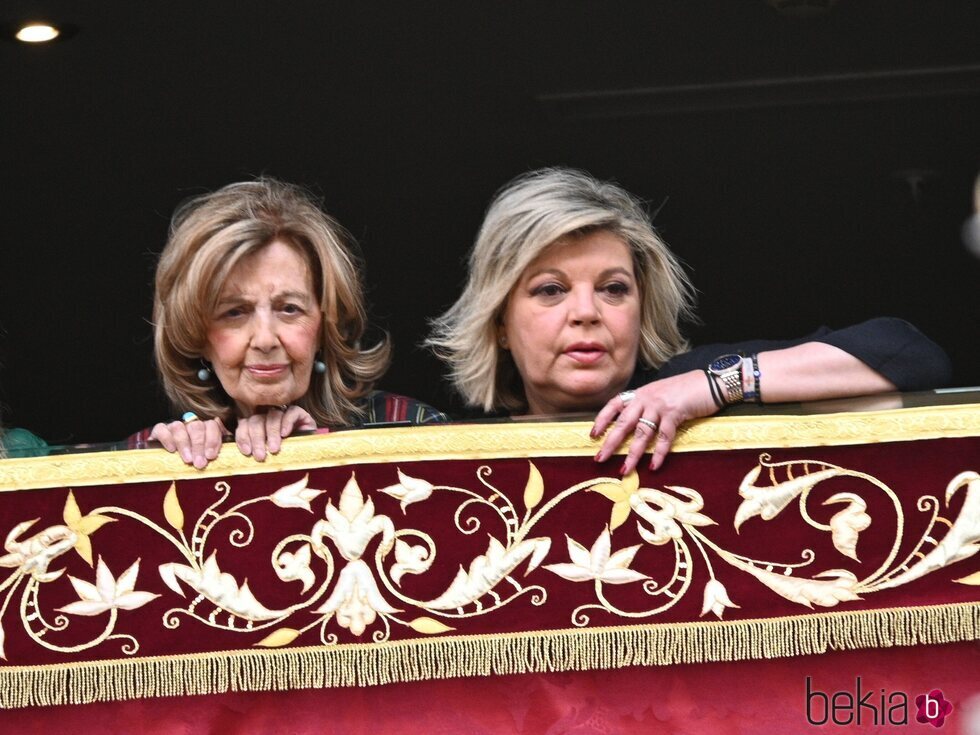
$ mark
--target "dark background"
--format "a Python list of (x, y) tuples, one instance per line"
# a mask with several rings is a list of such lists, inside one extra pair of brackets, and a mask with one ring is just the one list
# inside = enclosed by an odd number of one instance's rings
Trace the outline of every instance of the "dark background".
[(778, 14), (765, 0), (702, 0), (348, 3), (263, 1), (175, 2), (6, 0), (0, 22), (39, 16), (78, 26), (73, 38), (40, 47), (0, 42), (0, 364), (0, 396), (6, 423), (28, 427), (53, 442), (113, 441), (171, 414), (155, 382), (150, 335), (153, 266), (174, 207), (185, 197), (263, 172), (306, 185), (324, 197), (325, 207), (357, 236), (365, 257), (374, 320), (393, 335), (397, 356), (383, 387), (453, 409), (438, 363), (417, 347), (429, 318), (453, 303), (463, 278), (462, 263), (492, 192), (515, 174), (544, 165), (568, 164), (617, 181), (652, 204), (663, 235), (688, 265), (699, 291), (702, 326), (689, 331), (695, 342), (802, 335), (821, 324), (838, 327), (880, 314), (906, 317), (943, 345), (954, 360), (956, 385), (980, 384), (980, 265), (959, 240), (980, 165), (980, 4), (974, 0), (842, 0), (828, 13), (805, 19)]

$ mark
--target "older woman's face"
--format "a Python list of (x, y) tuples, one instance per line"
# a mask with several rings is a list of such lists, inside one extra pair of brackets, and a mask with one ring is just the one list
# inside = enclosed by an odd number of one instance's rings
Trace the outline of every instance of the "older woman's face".
[(261, 407), (293, 404), (308, 391), (317, 348), (321, 316), (318, 300), (313, 291), (313, 277), (307, 260), (296, 248), (277, 240), (244, 258), (232, 270), (221, 291), (218, 305), (210, 320), (204, 357), (211, 362), (224, 390), (235, 402), (240, 417), (249, 416)]
[(640, 324), (640, 298), (631, 253), (626, 243), (615, 234), (600, 230), (583, 235), (559, 239), (529, 265), (508, 297), (500, 332), (501, 342), (511, 353), (523, 381), (530, 412), (537, 414), (596, 410), (627, 385), (636, 367)]

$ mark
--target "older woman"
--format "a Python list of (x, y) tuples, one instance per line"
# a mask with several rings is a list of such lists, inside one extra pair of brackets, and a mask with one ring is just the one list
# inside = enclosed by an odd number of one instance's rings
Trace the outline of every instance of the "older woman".
[(238, 449), (260, 461), (279, 450), (282, 438), (296, 431), (394, 421), (418, 423), (446, 420), (441, 413), (412, 399), (371, 390), (388, 365), (390, 349), (384, 339), (371, 347), (361, 345), (367, 321), (357, 264), (346, 231), (300, 188), (268, 178), (230, 185), (185, 203), (174, 215), (169, 239), (157, 267), (154, 306), (155, 357), (166, 393), (183, 420), (156, 424), (148, 435), (198, 468), (216, 457), (223, 437), (233, 426)]
[(616, 420), (595, 459), (606, 461), (632, 431), (635, 436), (620, 472), (631, 472), (648, 446), (653, 444), (652, 469), (660, 467), (681, 423), (744, 400), (776, 402), (811, 400), (933, 387), (949, 379), (949, 362), (942, 350), (905, 321), (881, 318), (840, 331), (823, 330), (801, 340), (718, 345), (691, 350), (680, 330), (681, 319), (692, 315), (693, 289), (677, 260), (655, 232), (641, 204), (620, 187), (574, 170), (555, 168), (531, 172), (512, 181), (498, 193), (488, 209), (469, 260), (469, 278), (460, 299), (436, 321), (429, 343), (450, 366), (453, 383), (469, 405), (488, 411), (539, 414), (599, 411), (592, 432), (598, 437)]

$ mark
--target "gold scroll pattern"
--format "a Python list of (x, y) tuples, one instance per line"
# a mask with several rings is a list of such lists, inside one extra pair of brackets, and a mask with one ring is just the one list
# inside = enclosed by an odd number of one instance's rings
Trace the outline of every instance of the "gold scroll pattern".
[[(546, 605), (554, 584), (592, 584), (595, 600), (574, 608), (569, 623), (584, 628), (599, 614), (603, 623), (652, 620), (690, 594), (700, 594), (701, 614), (723, 618), (726, 609), (739, 607), (724, 583), (734, 575), (749, 574), (771, 593), (806, 608), (833, 608), (912, 581), (974, 556), (980, 548), (980, 473), (964, 470), (949, 481), (942, 496), (919, 496), (915, 509), (925, 517), (924, 531), (908, 539), (905, 512), (895, 491), (869, 474), (814, 460), (774, 462), (764, 453), (739, 484), (741, 501), (731, 521), (736, 531), (753, 518), (768, 522), (793, 507), (815, 532), (828, 535), (836, 552), (857, 562), (860, 536), (872, 523), (866, 493), (883, 493), (897, 518), (895, 537), (883, 561), (862, 577), (845, 568), (817, 568), (817, 553), (803, 547), (796, 561), (755, 558), (725, 548), (711, 538), (715, 524), (699, 491), (681, 486), (641, 487), (638, 475), (593, 478), (551, 494), (533, 461), (522, 493), (504, 492), (492, 484), (492, 468), (485, 464), (476, 470), (475, 489), (438, 484), (398, 471), (398, 483), (375, 490), (399, 501), (404, 523), (377, 512), (371, 493), (366, 496), (353, 473), (306, 532), (284, 536), (273, 548), (269, 562), (280, 581), (296, 584), (295, 603), (269, 608), (246, 582), (221, 569), (218, 552), (249, 547), (256, 533), (255, 510), (269, 503), (281, 511), (313, 513), (313, 503), (328, 490), (309, 487), (309, 474), (268, 494), (233, 503), (231, 484), (223, 480), (213, 485), (217, 498), (195, 520), (187, 521), (175, 483), (163, 494), (162, 523), (115, 504), (83, 511), (69, 490), (61, 522), (29, 535), (39, 519), (22, 520), (9, 529), (0, 566), (12, 570), (0, 584), (0, 657), (5, 658), (5, 630), (18, 623), (36, 645), (65, 655), (114, 643), (125, 657), (139, 653), (139, 639), (119, 629), (129, 613), (162, 596), (179, 602), (162, 614), (161, 625), (169, 630), (198, 625), (242, 634), (246, 645), (275, 648), (298, 645), (388, 641), (396, 625), (430, 637), (465, 631), (467, 618), (489, 615), (521, 599), (534, 606)], [(437, 561), (437, 544), (430, 534), (409, 526), (409, 508), (418, 513), (435, 497), (452, 498), (455, 530), (470, 537), (486, 525), (486, 513), (500, 527), (492, 529), (486, 550), (460, 567), (445, 590), (430, 599), (415, 599), (401, 588), (406, 575), (426, 575)], [(124, 569), (117, 577), (103, 557), (94, 558), (93, 537), (109, 523), (133, 524), (133, 532), (156, 533), (173, 547), (173, 558), (142, 578), (139, 558), (112, 565)], [(609, 520), (594, 540), (535, 535), (541, 521), (585, 493), (598, 493), (611, 502)], [(861, 491), (837, 492), (822, 502), (836, 511), (825, 524), (814, 518), (810, 494), (821, 483), (840, 477), (853, 478)], [(105, 618), (103, 630), (81, 643), (61, 646), (55, 641), (77, 616)], [(638, 584), (650, 602), (640, 609), (622, 609), (608, 599), (609, 586)], [(633, 568), (637, 553), (644, 544), (672, 550), (673, 563), (645, 569)], [(78, 599), (58, 608), (45, 607), (43, 589), (67, 580)], [(77, 553), (93, 568), (92, 579), (77, 578), (55, 568), (64, 554)], [(616, 547), (615, 530), (634, 521), (642, 543)], [(944, 516), (957, 492), (965, 494), (959, 510), (952, 519)], [(980, 571), (953, 581), (980, 586)], [(696, 569), (707, 582), (692, 593)]]

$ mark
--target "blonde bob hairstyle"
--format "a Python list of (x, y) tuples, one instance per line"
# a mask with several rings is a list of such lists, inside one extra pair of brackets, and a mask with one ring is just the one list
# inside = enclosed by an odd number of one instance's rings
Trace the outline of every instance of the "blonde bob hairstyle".
[(451, 380), (468, 405), (488, 411), (520, 411), (528, 408), (523, 385), (510, 354), (498, 345), (498, 329), (509, 295), (530, 263), (558, 239), (603, 229), (618, 236), (631, 248), (641, 301), (639, 358), (643, 366), (655, 368), (689, 347), (678, 326), (683, 318), (693, 319), (694, 290), (681, 265), (655, 231), (642, 203), (616, 184), (600, 181), (582, 171), (564, 168), (545, 168), (521, 175), (499, 190), (490, 204), (468, 260), (468, 279), (460, 299), (444, 314), (432, 321), (433, 332), (426, 342), (450, 367)]
[(204, 383), (197, 377), (207, 340), (208, 327), (229, 274), (240, 261), (278, 239), (301, 251), (310, 267), (322, 315), (319, 342), (319, 357), (328, 367), (322, 375), (313, 371), (308, 392), (295, 403), (308, 411), (320, 427), (348, 425), (362, 413), (357, 404), (387, 368), (390, 350), (386, 337), (369, 349), (361, 349), (360, 342), (368, 323), (353, 240), (340, 224), (321, 210), (318, 202), (300, 187), (269, 178), (235, 183), (185, 202), (176, 211), (171, 222), (169, 238), (157, 265), (153, 314), (155, 359), (167, 395), (177, 412), (190, 410), (204, 417), (235, 418), (234, 404), (214, 377)]

